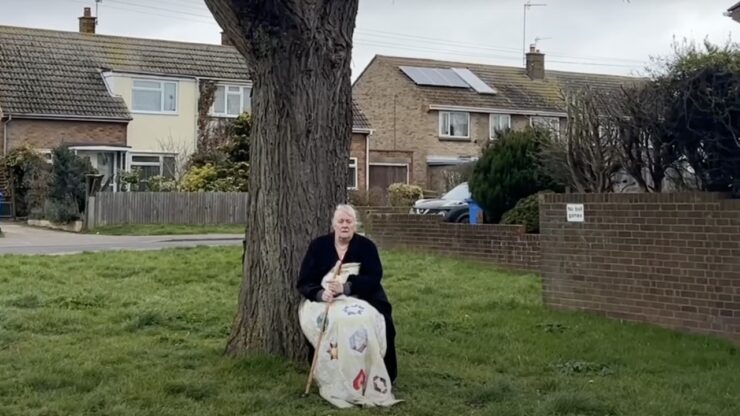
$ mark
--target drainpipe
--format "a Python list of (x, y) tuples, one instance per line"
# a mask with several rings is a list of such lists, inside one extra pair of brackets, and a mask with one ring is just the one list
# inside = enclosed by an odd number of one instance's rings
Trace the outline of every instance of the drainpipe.
[(7, 120), (3, 121), (4, 126), (3, 133), (4, 131), (3, 144), (3, 155), (6, 155), (8, 151), (8, 145), (7, 141), (8, 133), (8, 125), (12, 119), (12, 115), (10, 114), (9, 113)]
[(199, 108), (199, 102), (201, 98), (200, 93), (200, 89), (201, 77), (195, 77), (195, 109), (194, 132), (194, 138), (192, 152), (197, 152), (198, 148), (198, 130)]
[(366, 145), (365, 154), (365, 192), (369, 191), (369, 167), (370, 151), (369, 144), (370, 136), (372, 135), (372, 131), (365, 136)]

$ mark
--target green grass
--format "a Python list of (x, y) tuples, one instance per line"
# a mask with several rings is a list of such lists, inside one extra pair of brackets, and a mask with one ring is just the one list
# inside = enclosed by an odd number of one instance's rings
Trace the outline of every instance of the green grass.
[(239, 234), (243, 235), (245, 231), (244, 225), (216, 225), (210, 226), (188, 225), (122, 225), (118, 226), (109, 226), (97, 227), (89, 232), (93, 234), (112, 235), (132, 235), (136, 236), (157, 235), (173, 235), (196, 234)]
[(385, 285), (394, 304), (401, 375), (395, 391), (405, 402), (392, 409), (337, 411), (314, 394), (308, 398), (298, 398), (304, 386), (307, 364), (294, 365), (271, 357), (226, 358), (222, 354), (238, 295), (241, 250), (237, 248), (199, 248), (149, 252), (89, 254), (55, 257), (0, 257), (0, 415), (138, 415), (296, 415), (389, 414), (393, 415), (676, 416), (690, 415), (733, 416), (740, 414), (740, 359), (735, 346), (723, 341), (604, 319), (590, 315), (549, 311), (542, 306), (539, 280), (532, 276), (514, 276), (483, 266), (409, 253), (383, 253), (386, 270)]

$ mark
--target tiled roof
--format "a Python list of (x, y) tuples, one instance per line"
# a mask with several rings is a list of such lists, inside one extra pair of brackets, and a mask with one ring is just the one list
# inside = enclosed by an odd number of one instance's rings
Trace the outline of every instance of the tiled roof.
[(109, 94), (99, 72), (107, 70), (165, 75), (194, 76), (218, 79), (244, 79), (246, 75), (246, 65), (242, 57), (233, 47), (98, 35), (4, 26), (0, 26), (0, 109), (6, 114), (35, 114), (120, 119), (129, 119), (130, 115), (122, 99)]
[(353, 129), (358, 129), (369, 130), (372, 128), (370, 122), (362, 111), (357, 104), (353, 100), (352, 104), (353, 120)]
[(400, 75), (422, 92), (429, 104), (470, 107), (508, 109), (534, 111), (561, 112), (565, 110), (561, 94), (563, 90), (587, 87), (602, 90), (613, 90), (623, 85), (638, 82), (640, 78), (609, 75), (558, 71), (546, 71), (545, 80), (533, 80), (528, 77), (524, 68), (443, 61), (424, 59), (381, 56), (377, 55), (375, 59), (395, 67), (405, 66), (435, 68), (466, 68), (470, 70), (488, 85), (497, 90), (495, 95), (477, 93), (472, 89), (425, 86), (417, 86), (399, 70)]
[[(188, 43), (47, 30), (4, 26), (0, 26), (0, 114), (66, 116), (129, 120), (131, 116), (123, 100), (110, 95), (99, 71), (107, 70), (148, 74), (198, 77), (223, 80), (247, 80), (247, 66), (243, 57), (231, 46)], [(354, 128), (370, 129), (369, 123), (357, 106), (353, 105)]]

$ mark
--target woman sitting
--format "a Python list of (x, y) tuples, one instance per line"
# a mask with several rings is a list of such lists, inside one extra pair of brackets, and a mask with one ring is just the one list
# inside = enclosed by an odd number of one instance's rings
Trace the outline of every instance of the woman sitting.
[[(381, 285), (382, 267), (376, 246), (372, 241), (355, 233), (356, 213), (350, 205), (338, 205), (333, 218), (333, 232), (312, 241), (304, 258), (297, 286), (302, 295), (306, 298), (300, 306), (299, 315), (301, 327), (308, 340), (318, 351), (317, 362), (313, 376), (319, 387), (321, 396), (337, 407), (349, 407), (353, 405), (376, 406), (390, 406), (398, 402), (393, 396), (391, 386), (397, 375), (395, 344), (395, 330), (391, 316), (392, 308)], [(328, 319), (320, 345), (316, 346), (328, 311)]]

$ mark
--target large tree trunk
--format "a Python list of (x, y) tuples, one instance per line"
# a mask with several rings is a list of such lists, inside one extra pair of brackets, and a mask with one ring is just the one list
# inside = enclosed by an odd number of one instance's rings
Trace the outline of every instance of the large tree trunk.
[(231, 355), (253, 352), (281, 355), (293, 359), (305, 359), (306, 346), (298, 321), (299, 296), (295, 285), (301, 261), (311, 239), (330, 230), (332, 209), (346, 197), (349, 150), (352, 123), (350, 69), (352, 42), (358, 0), (204, 0), (215, 18), (247, 61), (254, 86), (252, 99), (253, 121), (250, 178), (249, 218), (246, 228), (246, 255), (238, 308), (226, 350)]

